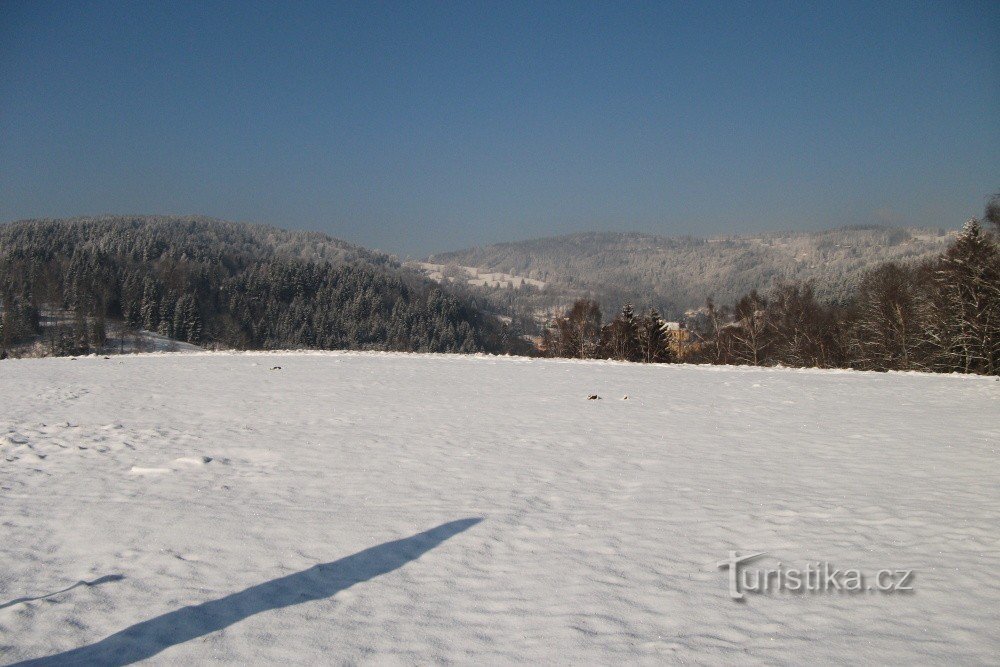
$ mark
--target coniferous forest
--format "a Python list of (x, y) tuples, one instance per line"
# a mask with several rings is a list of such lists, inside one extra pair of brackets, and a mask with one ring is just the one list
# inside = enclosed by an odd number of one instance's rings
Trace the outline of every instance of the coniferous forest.
[(524, 351), (526, 343), (510, 335), (496, 318), (483, 313), (476, 304), (443, 291), (436, 285), (402, 269), (392, 258), (318, 234), (198, 218), (108, 217), (59, 221), (26, 221), (0, 225), (0, 354), (7, 355), (19, 345), (42, 338), (33, 351), (49, 354), (83, 354), (108, 348), (110, 323), (120, 335), (148, 330), (176, 340), (217, 348), (254, 349), (318, 348), (445, 352)]
[(200, 218), (114, 217), (18, 222), (0, 226), (0, 357), (15, 354), (73, 355), (109, 351), (142, 331), (210, 348), (279, 349), (293, 348), (508, 353), (660, 363), (677, 362), (1000, 374), (1000, 194), (989, 201), (982, 221), (972, 219), (939, 257), (918, 263), (884, 263), (866, 271), (847, 299), (823, 300), (815, 282), (778, 280), (768, 292), (752, 290), (731, 304), (708, 303), (699, 313), (680, 323), (667, 323), (655, 309), (636, 312), (627, 304), (607, 323), (597, 302), (582, 299), (546, 326), (536, 348), (513, 326), (487, 311), (487, 300), (468, 290), (445, 288), (401, 266), (394, 258), (319, 234)]

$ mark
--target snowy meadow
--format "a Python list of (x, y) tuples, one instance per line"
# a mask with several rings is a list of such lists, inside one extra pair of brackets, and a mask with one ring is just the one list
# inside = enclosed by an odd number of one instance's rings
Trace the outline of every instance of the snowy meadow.
[[(1000, 648), (1000, 381), (993, 377), (589, 362), (473, 356), (305, 353), (202, 353), (0, 361), (0, 664), (126, 664), (144, 659), (163, 664), (509, 663), (893, 663), (994, 662)], [(874, 576), (881, 570), (912, 572), (904, 591), (772, 590), (732, 598), (726, 561), (731, 554), (762, 554), (745, 568), (801, 568), (820, 562)]]

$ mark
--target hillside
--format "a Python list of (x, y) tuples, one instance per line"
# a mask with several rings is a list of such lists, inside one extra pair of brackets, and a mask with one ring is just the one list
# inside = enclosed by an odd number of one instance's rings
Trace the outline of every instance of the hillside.
[[(0, 664), (121, 665), (150, 657), (164, 664), (806, 664), (859, 663), (990, 664), (1000, 655), (998, 566), (1000, 394), (995, 378), (671, 365), (665, 366), (461, 356), (352, 353), (192, 353), (0, 361), (0, 560)], [(883, 569), (902, 590), (746, 592), (742, 604), (730, 598), (725, 562), (730, 552), (767, 554), (742, 571), (802, 567), (819, 562), (863, 572), (870, 587)]]
[[(846, 297), (865, 271), (884, 261), (916, 262), (940, 254), (956, 233), (941, 230), (871, 227), (805, 232), (771, 233), (703, 239), (687, 237), (663, 237), (632, 233), (586, 233), (494, 245), (432, 255), (427, 262), (445, 266), (433, 270), (444, 275), (449, 268), (472, 267), (480, 273), (495, 272), (546, 283), (544, 289), (527, 288), (513, 294), (508, 281), (499, 287), (477, 286), (499, 304), (510, 305), (521, 311), (543, 311), (584, 296), (596, 299), (606, 313), (613, 312), (629, 301), (639, 308), (654, 306), (673, 318), (703, 305), (709, 296), (721, 303), (730, 303), (752, 289), (767, 290), (778, 279), (815, 280), (818, 297), (835, 301)], [(475, 285), (463, 277), (460, 282)]]
[(197, 217), (120, 216), (61, 220), (29, 220), (0, 225), (0, 354), (78, 354), (125, 349), (125, 340), (143, 329), (179, 341), (206, 346), (245, 349), (299, 348), (431, 351), (502, 351), (516, 348), (497, 319), (482, 312), (471, 298), (461, 297), (401, 266), (394, 258), (317, 233), (291, 231)]

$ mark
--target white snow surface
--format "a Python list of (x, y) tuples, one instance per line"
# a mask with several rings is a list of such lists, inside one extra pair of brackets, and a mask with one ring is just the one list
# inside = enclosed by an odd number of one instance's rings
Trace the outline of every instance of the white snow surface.
[[(143, 659), (162, 664), (520, 663), (899, 664), (995, 663), (1000, 654), (1000, 384), (995, 378), (536, 360), (464, 356), (343, 353), (196, 353), (0, 361), (0, 664), (122, 664)], [(730, 551), (768, 553), (762, 564), (827, 561), (845, 569), (913, 569), (913, 594), (771, 593), (730, 600), (723, 562)]]

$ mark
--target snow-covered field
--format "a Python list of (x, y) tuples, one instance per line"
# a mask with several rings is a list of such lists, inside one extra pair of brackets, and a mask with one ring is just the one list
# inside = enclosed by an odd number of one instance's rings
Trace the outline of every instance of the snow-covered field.
[[(0, 361), (0, 664), (42, 658), (41, 664), (121, 664), (145, 658), (168, 664), (527, 662), (548, 663), (995, 663), (1000, 653), (1000, 386), (995, 378), (672, 366), (391, 354), (201, 354)], [(827, 561), (845, 569), (913, 569), (912, 594), (768, 593), (730, 599), (723, 562), (730, 551), (767, 553), (760, 566)]]

